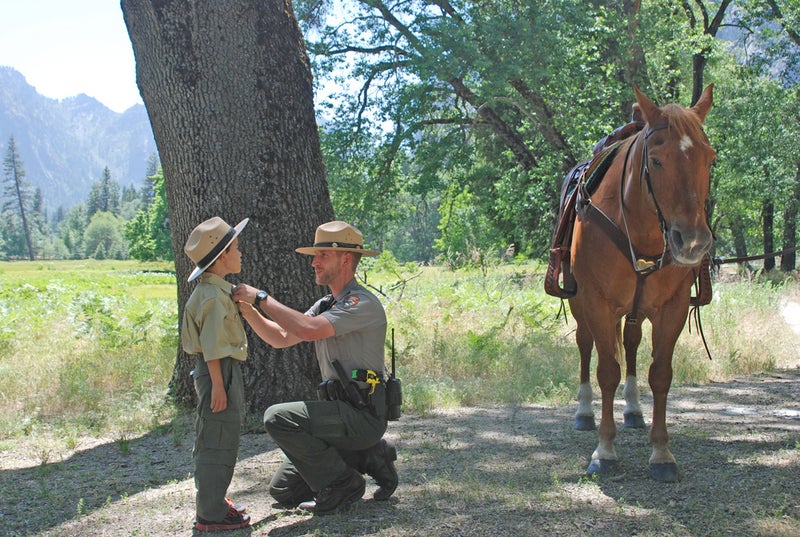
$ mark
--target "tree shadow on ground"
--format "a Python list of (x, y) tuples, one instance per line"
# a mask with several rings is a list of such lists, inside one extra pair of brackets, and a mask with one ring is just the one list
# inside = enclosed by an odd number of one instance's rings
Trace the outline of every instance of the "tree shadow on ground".
[[(795, 477), (800, 473), (800, 375), (795, 373), (784, 378), (774, 376), (748, 381), (673, 389), (668, 417), (672, 448), (684, 477), (679, 483), (657, 483), (649, 478), (647, 462), (651, 452), (646, 430), (620, 430), (617, 438), (620, 472), (609, 479), (592, 479), (583, 474), (597, 442), (596, 433), (572, 430), (573, 405), (554, 407), (532, 405), (441, 409), (426, 417), (406, 416), (390, 425), (388, 436), (398, 444), (400, 488), (389, 502), (371, 501), (372, 483), (365, 496), (350, 512), (319, 517), (296, 511), (281, 511), (271, 504), (266, 485), (283, 457), (266, 434), (244, 434), (231, 495), (248, 505), (254, 527), (218, 535), (288, 536), (493, 536), (655, 535), (666, 536), (715, 535), (800, 535), (800, 508)], [(191, 473), (191, 431), (178, 444), (167, 434), (152, 433), (131, 441), (127, 456), (113, 443), (86, 450), (56, 464), (1, 472), (3, 529), (13, 534), (82, 535), (189, 535), (194, 512)], [(13, 510), (18, 501), (33, 507)], [(647, 420), (649, 402), (642, 398)]]

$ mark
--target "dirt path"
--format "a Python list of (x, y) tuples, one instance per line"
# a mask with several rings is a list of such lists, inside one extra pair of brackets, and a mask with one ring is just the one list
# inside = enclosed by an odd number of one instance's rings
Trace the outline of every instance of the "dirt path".
[[(311, 535), (415, 536), (622, 535), (651, 536), (743, 535), (800, 536), (800, 368), (769, 376), (672, 389), (668, 419), (672, 448), (684, 476), (678, 484), (659, 484), (648, 479), (647, 462), (650, 451), (645, 431), (620, 430), (617, 445), (622, 473), (614, 478), (594, 482), (582, 474), (596, 442), (595, 434), (571, 430), (572, 406), (548, 407), (536, 406), (447, 409), (427, 417), (408, 416), (390, 425), (390, 435), (399, 445), (401, 485), (392, 501), (381, 503), (365, 499), (350, 514), (319, 517), (274, 509), (264, 487), (282, 457), (266, 434), (245, 434), (231, 494), (248, 505), (255, 527), (220, 535), (296, 536)], [(41, 454), (0, 451), (0, 535), (104, 536), (109, 535), (192, 535), (193, 485), (190, 474), (191, 427), (188, 418), (171, 431), (131, 439), (125, 448), (109, 439), (83, 439), (75, 452), (51, 456), (50, 462), (41, 465)], [(647, 421), (651, 401), (643, 399)], [(370, 485), (364, 498), (370, 498), (374, 487)]]

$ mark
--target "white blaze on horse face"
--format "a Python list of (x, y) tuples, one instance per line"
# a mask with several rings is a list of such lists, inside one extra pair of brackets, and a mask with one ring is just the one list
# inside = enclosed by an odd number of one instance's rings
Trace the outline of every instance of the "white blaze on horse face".
[(684, 135), (681, 139), (679, 145), (680, 148), (683, 153), (685, 153), (693, 146), (693, 142), (689, 136)]

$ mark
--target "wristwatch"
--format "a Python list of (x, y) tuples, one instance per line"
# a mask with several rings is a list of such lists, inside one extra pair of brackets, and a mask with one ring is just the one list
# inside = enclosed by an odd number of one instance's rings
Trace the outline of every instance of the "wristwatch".
[(259, 290), (256, 294), (255, 299), (253, 304), (255, 307), (259, 307), (260, 303), (267, 298), (268, 294), (265, 290)]

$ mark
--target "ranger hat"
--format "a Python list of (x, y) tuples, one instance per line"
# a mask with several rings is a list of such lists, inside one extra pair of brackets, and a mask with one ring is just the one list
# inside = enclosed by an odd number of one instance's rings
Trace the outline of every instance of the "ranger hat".
[(380, 251), (368, 250), (364, 249), (363, 242), (363, 236), (361, 232), (353, 226), (342, 221), (333, 221), (321, 225), (316, 229), (314, 246), (297, 248), (295, 251), (301, 254), (314, 255), (321, 250), (327, 250), (351, 252), (362, 254), (364, 256), (375, 256), (379, 255)]
[(186, 281), (190, 282), (197, 278), (200, 274), (213, 264), (220, 255), (233, 241), (248, 223), (250, 218), (246, 218), (234, 227), (232, 227), (219, 217), (213, 217), (198, 225), (191, 233), (184, 248), (185, 253), (197, 265)]

